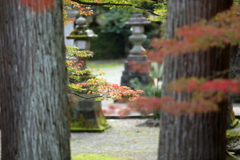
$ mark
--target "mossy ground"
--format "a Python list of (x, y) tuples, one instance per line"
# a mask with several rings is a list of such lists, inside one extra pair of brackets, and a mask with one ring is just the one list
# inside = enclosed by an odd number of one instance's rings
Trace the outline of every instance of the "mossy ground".
[(93, 69), (94, 68), (113, 68), (121, 66), (125, 63), (124, 62), (123, 60), (119, 60), (117, 61), (87, 61), (87, 65), (88, 67)]
[(131, 160), (128, 158), (118, 157), (114, 157), (103, 154), (97, 154), (83, 153), (85, 154), (76, 155), (72, 155), (72, 160)]

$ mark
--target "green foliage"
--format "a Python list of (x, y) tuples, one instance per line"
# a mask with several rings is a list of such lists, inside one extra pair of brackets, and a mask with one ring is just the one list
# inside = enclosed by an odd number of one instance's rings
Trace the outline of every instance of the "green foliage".
[(126, 20), (132, 15), (128, 13), (123, 11), (117, 11), (116, 9), (112, 9), (107, 11), (102, 14), (101, 15), (98, 20), (99, 20), (99, 23), (103, 26), (101, 32), (106, 33), (115, 33), (119, 34), (130, 35), (130, 31), (128, 26), (127, 28), (125, 25)]
[(160, 97), (161, 95), (161, 89), (160, 89), (154, 85), (152, 84), (147, 85), (143, 85), (139, 80), (140, 79), (136, 78), (130, 80), (131, 84), (134, 89), (139, 89), (145, 91), (140, 95), (146, 97), (151, 97), (155, 96)]
[(158, 64), (153, 62), (151, 65), (151, 69), (149, 74), (151, 77), (151, 78), (156, 80), (156, 84), (152, 84), (144, 85), (140, 82), (138, 78), (135, 78), (131, 80), (130, 79), (131, 85), (134, 89), (139, 89), (144, 91), (141, 95), (141, 96), (148, 97), (155, 97), (153, 96), (161, 97), (161, 91), (162, 93), (161, 86), (159, 86), (159, 82), (162, 80), (163, 70), (163, 65)]
[[(139, 78), (135, 78), (135, 79), (130, 80), (131, 84), (134, 89), (139, 89), (145, 91), (140, 95), (143, 97), (161, 97), (162, 91), (163, 90), (157, 87), (152, 84), (147, 85), (143, 85), (138, 79)], [(153, 119), (159, 119), (160, 115), (160, 110), (156, 109), (153, 109)], [(144, 108), (142, 112), (145, 117), (146, 114)]]
[[(125, 25), (125, 21), (129, 18), (130, 14), (126, 12), (118, 11), (115, 9), (111, 9), (113, 10), (108, 10), (99, 16), (97, 21), (99, 22), (100, 26), (90, 29), (93, 29), (96, 34), (98, 34), (98, 38), (94, 39), (91, 39), (91, 49), (95, 54), (93, 58), (90, 59), (115, 59), (124, 58), (128, 55), (128, 50), (130, 49), (132, 44), (130, 43), (128, 39), (131, 34), (130, 27)], [(146, 49), (150, 48), (149, 43), (151, 38), (156, 37), (158, 34), (160, 27), (160, 25), (156, 23), (152, 23), (152, 24), (145, 26), (145, 34), (147, 35), (147, 39), (143, 41), (143, 45)]]
[[(92, 5), (101, 4), (105, 4), (104, 7), (107, 7), (111, 9), (111, 10), (115, 10), (118, 12), (120, 12), (125, 13), (130, 15), (134, 12), (139, 12), (144, 13), (148, 12), (153, 14), (157, 17), (151, 17), (150, 20), (155, 21), (165, 21), (166, 17), (166, 8), (167, 0), (125, 0), (94, 0), (96, 1), (88, 0), (81, 0), (81, 2), (86, 2), (89, 4), (94, 4)], [(78, 1), (73, 0), (76, 2)]]
[(78, 48), (79, 47), (66, 46), (66, 52), (69, 56), (84, 57), (92, 57), (92, 55), (87, 52), (89, 51), (85, 50), (83, 51)]
[(114, 59), (125, 58), (127, 54), (125, 47), (125, 41), (126, 43), (128, 37), (131, 33), (129, 29), (129, 27), (125, 26), (125, 22), (128, 18), (131, 15), (127, 13), (119, 11), (119, 13), (116, 9), (110, 10), (107, 8), (99, 8), (95, 11), (97, 12), (101, 12), (101, 14), (97, 16), (96, 20), (92, 23), (99, 24), (99, 26), (92, 27), (91, 29), (97, 34), (98, 34), (98, 38), (94, 39), (91, 39), (91, 50), (95, 53), (93, 58), (90, 59)]
[[(128, 37), (123, 36), (125, 35), (124, 34), (110, 33), (105, 33), (101, 32), (101, 28), (99, 27), (94, 29), (93, 29), (96, 34), (98, 34), (98, 38), (94, 39), (91, 39), (91, 49), (94, 53), (94, 57), (90, 59), (117, 59), (126, 57), (125, 44), (124, 40)], [(115, 30), (115, 29), (116, 28), (112, 29)]]
[(143, 42), (142, 44), (145, 49), (151, 49), (151, 47), (150, 43), (151, 39), (156, 38), (160, 38), (160, 35), (161, 37), (159, 30), (160, 32), (161, 27), (160, 29), (161, 23), (159, 22), (152, 22), (151, 24), (144, 26), (145, 33), (144, 31), (144, 33), (147, 37)]
[[(110, 3), (121, 4), (119, 5), (106, 5), (106, 7), (109, 7), (111, 9), (116, 9), (120, 11), (125, 10), (123, 11), (129, 12), (131, 12), (137, 9), (136, 8), (136, 6), (140, 6), (143, 7), (141, 6), (145, 7), (142, 5), (146, 5), (145, 6), (150, 3), (153, 3), (152, 0), (127, 0), (129, 1), (123, 0), (101, 0), (103, 4), (104, 2), (106, 3)], [(122, 4), (127, 4), (132, 5), (130, 6), (120, 5)], [(143, 11), (141, 10), (137, 10), (138, 11)]]
[(148, 20), (155, 21), (161, 21), (165, 23), (166, 19), (167, 7), (167, 5), (163, 3), (155, 3), (154, 6), (154, 13), (158, 15), (159, 16), (156, 16), (152, 18), (148, 18)]
[[(130, 50), (131, 43), (129, 43), (128, 38), (131, 33), (128, 26), (125, 26), (125, 23), (130, 16), (131, 16), (133, 12), (139, 12), (146, 13), (148, 9), (152, 12), (156, 10), (166, 9), (165, 1), (153, 0), (127, 0), (129, 1), (121, 0), (103, 0), (99, 1), (85, 0), (81, 0), (81, 2), (87, 2), (90, 4), (98, 3), (102, 3), (117, 4), (115, 5), (104, 5), (104, 7), (110, 8), (110, 10), (102, 9), (99, 10), (99, 5), (98, 7), (94, 6), (93, 8), (98, 9), (93, 12), (97, 13), (105, 12), (97, 16), (97, 22), (94, 21), (95, 24), (99, 23), (100, 27), (95, 28), (91, 28), (99, 37), (96, 39), (91, 39), (91, 49), (95, 54), (93, 59), (109, 59), (124, 58), (128, 53), (129, 48)], [(148, 37), (143, 43), (143, 46), (146, 48), (151, 47), (148, 45), (152, 35), (157, 35), (156, 27), (152, 28), (152, 29), (145, 32)], [(159, 18), (157, 21), (164, 18)], [(159, 27), (157, 27), (157, 30), (159, 30)]]
[[(135, 89), (139, 89), (145, 91), (140, 95), (143, 97), (161, 97), (162, 91), (161, 86), (159, 86), (159, 83), (162, 79), (163, 69), (163, 65), (160, 65), (156, 63), (152, 63), (151, 65), (151, 69), (150, 76), (154, 79), (156, 79), (156, 85), (152, 84), (144, 85), (140, 82), (138, 78), (137, 78), (130, 80), (131, 84), (131, 86)], [(160, 115), (160, 110), (158, 109), (153, 109), (153, 119), (159, 119)], [(144, 111), (143, 109), (143, 112), (145, 115)]]
[[(130, 88), (126, 86), (120, 86), (116, 84), (112, 84), (107, 82), (104, 78), (98, 78), (96, 77), (103, 74), (104, 73), (100, 72), (96, 74), (92, 72), (95, 70), (87, 69), (80, 69), (84, 62), (80, 60), (79, 62), (79, 57), (81, 57), (81, 55), (78, 56), (74, 58), (70, 59), (69, 58), (66, 62), (68, 70), (69, 80), (70, 84), (68, 84), (68, 92), (77, 96), (82, 97), (81, 95), (83, 94), (87, 94), (98, 95), (95, 100), (96, 100), (100, 101), (105, 99), (110, 98), (114, 100), (121, 99), (127, 97), (129, 101), (132, 101), (138, 98), (139, 96), (143, 91), (139, 90), (134, 91)], [(75, 55), (74, 52), (73, 55)]]

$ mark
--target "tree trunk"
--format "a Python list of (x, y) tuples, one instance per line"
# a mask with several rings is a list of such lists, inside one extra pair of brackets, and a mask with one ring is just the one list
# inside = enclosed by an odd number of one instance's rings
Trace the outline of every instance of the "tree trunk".
[[(65, 52), (63, 35), (62, 0), (50, 0), (46, 1), (34, 0), (0, 0), (0, 83), (0, 95), (2, 118), (1, 116), (2, 128), (2, 160), (70, 160), (70, 147), (69, 142), (70, 134), (69, 129), (67, 99), (67, 92), (66, 88), (67, 76), (65, 65)], [(48, 3), (50, 4), (42, 10), (39, 7), (43, 6)], [(48, 8), (51, 4), (53, 2), (52, 7)]]
[[(193, 115), (195, 116), (190, 117), (186, 115), (179, 117), (172, 116), (162, 111), (161, 118), (161, 125), (159, 147), (159, 154), (158, 159), (161, 160), (221, 160), (225, 159), (226, 141), (225, 139), (226, 123), (227, 101), (220, 104), (220, 111), (212, 113)], [(229, 68), (229, 46), (224, 49), (216, 48), (212, 48), (205, 52), (201, 52), (183, 55), (176, 57), (166, 57), (164, 61), (163, 92), (164, 96), (170, 95), (166, 87), (168, 83), (181, 77), (204, 77), (208, 79), (211, 79), (219, 77), (228, 78), (228, 74), (226, 72)], [(206, 19), (208, 20), (218, 13), (227, 9), (232, 5), (232, 0), (173, 0), (169, 0), (168, 3), (167, 28), (167, 38), (171, 38), (174, 37), (174, 31), (179, 27), (192, 24), (202, 19)], [(180, 101), (186, 98), (184, 95), (178, 94), (174, 97)]]

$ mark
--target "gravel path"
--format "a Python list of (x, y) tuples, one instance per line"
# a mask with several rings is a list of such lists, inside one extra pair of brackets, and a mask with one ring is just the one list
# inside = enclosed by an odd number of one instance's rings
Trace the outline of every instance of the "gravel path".
[[(73, 156), (76, 155), (92, 154), (107, 155), (113, 157), (122, 157), (122, 160), (157, 160), (157, 152), (158, 140), (159, 128), (155, 127), (137, 126), (144, 123), (147, 119), (109, 119), (108, 122), (112, 127), (103, 132), (95, 132), (71, 133), (71, 153)], [(103, 157), (97, 160), (105, 160)]]
[[(121, 160), (156, 160), (157, 158), (158, 137), (160, 128), (156, 127), (136, 126), (144, 123), (147, 119), (108, 119), (108, 123), (112, 126), (103, 132), (89, 132), (75, 133), (71, 133), (71, 153), (73, 156), (73, 160), (75, 160), (75, 155), (86, 155), (90, 154), (107, 155), (116, 158), (116, 160), (121, 157)], [(102, 77), (107, 79), (110, 83), (120, 84), (121, 76), (124, 69), (123, 64), (112, 68), (100, 68), (106, 73)], [(114, 101), (108, 100), (110, 101), (102, 101), (102, 108), (106, 107)], [(95, 160), (107, 160), (104, 158), (99, 158)], [(86, 160), (92, 160), (90, 159), (86, 158)], [(102, 63), (106, 63), (104, 60)], [(101, 63), (100, 61), (96, 63)]]

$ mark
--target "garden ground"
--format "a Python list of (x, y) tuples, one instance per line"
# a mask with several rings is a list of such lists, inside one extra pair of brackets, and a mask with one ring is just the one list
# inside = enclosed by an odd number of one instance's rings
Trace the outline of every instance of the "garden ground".
[(158, 141), (159, 127), (148, 127), (142, 124), (147, 120), (143, 119), (108, 119), (108, 123), (112, 126), (103, 132), (89, 132), (75, 133), (71, 133), (71, 152), (73, 160), (157, 160), (157, 151)]

